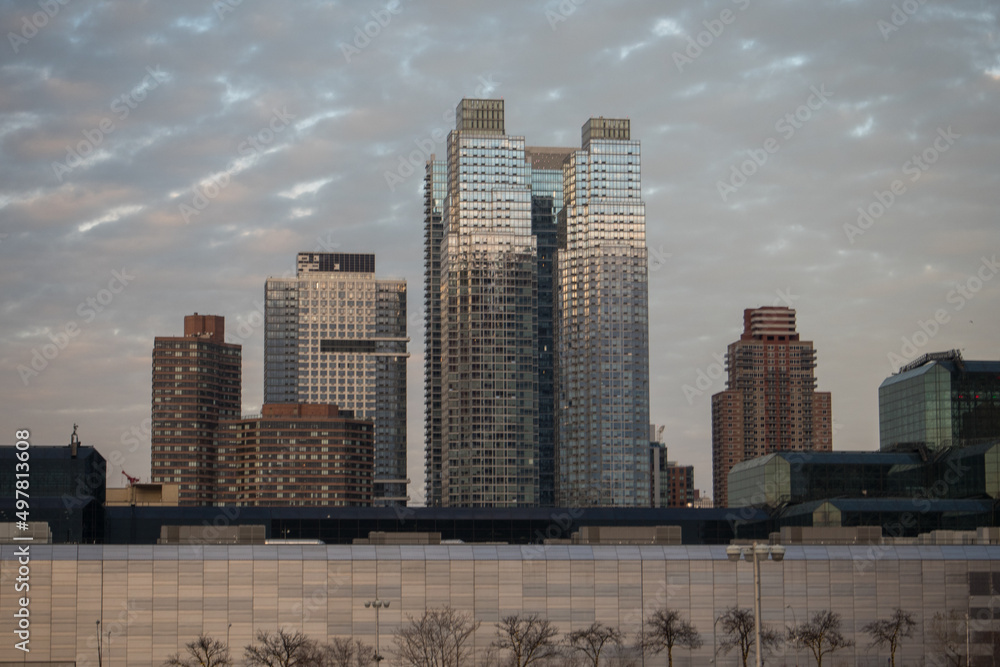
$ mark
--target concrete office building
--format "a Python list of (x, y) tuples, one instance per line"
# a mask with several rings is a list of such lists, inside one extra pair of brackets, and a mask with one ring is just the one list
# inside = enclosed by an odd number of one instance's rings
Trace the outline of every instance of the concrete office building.
[(733, 466), (743, 461), (779, 451), (830, 451), (832, 447), (831, 393), (816, 391), (816, 352), (811, 341), (803, 341), (796, 330), (795, 310), (785, 307), (772, 306), (744, 310), (744, 330), (739, 340), (729, 345), (727, 355), (727, 389), (712, 396), (713, 495), (716, 507), (728, 506), (728, 475)]
[(378, 504), (405, 504), (408, 498), (406, 487), (406, 345), (406, 280), (376, 278), (374, 254), (328, 253), (298, 253), (296, 278), (268, 278), (265, 287), (265, 403), (335, 404), (362, 419), (375, 420), (375, 457), (374, 502)]
[[(448, 605), (482, 622), (471, 640), (480, 660), (495, 637), (495, 624), (506, 614), (538, 614), (552, 621), (561, 634), (598, 622), (615, 626), (632, 637), (652, 611), (666, 605), (694, 625), (705, 643), (697, 650), (674, 650), (676, 666), (739, 665), (738, 655), (717, 651), (723, 636), (715, 619), (729, 607), (753, 608), (754, 582), (751, 563), (729, 561), (725, 546), (595, 545), (523, 546), (449, 545), (397, 545), (389, 546), (259, 545), (215, 546), (190, 544), (166, 546), (34, 545), (31, 551), (31, 660), (82, 665), (158, 665), (202, 632), (229, 643), (238, 659), (258, 631), (299, 630), (318, 640), (348, 636), (376, 644), (376, 613), (382, 653), (391, 657), (393, 631), (413, 616)], [(889, 616), (897, 606), (912, 613), (919, 625), (913, 636), (900, 643), (895, 659), (899, 665), (943, 665), (942, 648), (928, 629), (936, 613), (969, 614), (973, 620), (969, 640), (974, 665), (994, 665), (1000, 619), (994, 620), (995, 591), (1000, 589), (1000, 545), (788, 545), (782, 562), (761, 562), (762, 622), (778, 629), (801, 623), (819, 609), (841, 614), (844, 634), (855, 645), (826, 657), (827, 664), (881, 667), (888, 663), (888, 651), (869, 648), (869, 638), (861, 630), (866, 623)], [(0, 594), (0, 633), (11, 639), (0, 645), (0, 663), (21, 663), (27, 656), (13, 646), (18, 598), (7, 586)], [(788, 645), (766, 660), (773, 667), (808, 664), (807, 650)], [(0, 547), (0, 580), (12, 582), (18, 567), (14, 545)], [(378, 611), (363, 604), (378, 597), (391, 605)], [(98, 655), (97, 628), (103, 637)]]
[(959, 350), (926, 354), (904, 366), (895, 374), (883, 381), (879, 388), (880, 450), (921, 447), (934, 451), (954, 446), (966, 446), (1000, 438), (1000, 361), (980, 361), (964, 360)]
[(152, 359), (152, 394), (151, 479), (153, 483), (180, 483), (179, 497), (181, 505), (211, 505), (214, 501), (216, 459), (214, 437), (219, 420), (239, 418), (241, 408), (241, 345), (225, 343), (225, 322), (222, 316), (196, 314), (184, 317), (184, 335), (179, 337), (155, 337)]
[(240, 506), (371, 506), (373, 502), (374, 454), (374, 428), (371, 420), (355, 419), (351, 411), (340, 411), (336, 405), (298, 404), (264, 404), (260, 415), (220, 421), (216, 436), (217, 470), (216, 504)]

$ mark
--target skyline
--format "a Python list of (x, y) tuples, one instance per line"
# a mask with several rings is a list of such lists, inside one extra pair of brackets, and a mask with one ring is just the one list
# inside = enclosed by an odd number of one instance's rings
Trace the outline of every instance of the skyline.
[[(795, 308), (801, 337), (815, 343), (817, 390), (832, 392), (835, 449), (878, 449), (877, 389), (886, 376), (921, 353), (957, 348), (968, 359), (1000, 359), (1000, 286), (998, 262), (1000, 36), (997, 7), (982, 2), (928, 3), (894, 17), (893, 3), (772, 4), (728, 1), (668, 10), (653, 2), (577, 2), (421, 5), (414, 3), (273, 3), (264, 8), (225, 0), (214, 3), (63, 5), (28, 29), (41, 4), (0, 3), (0, 122), (0, 270), (6, 290), (0, 332), (0, 436), (30, 427), (34, 444), (62, 445), (78, 422), (83, 443), (124, 459), (108, 477), (149, 476), (148, 426), (153, 336), (179, 336), (181, 318), (194, 312), (221, 315), (244, 350), (244, 412), (258, 412), (263, 396), (263, 305), (265, 279), (294, 273), (294, 254), (312, 251), (375, 253), (379, 276), (405, 278), (408, 285), (408, 463), (413, 501), (423, 498), (423, 235), (423, 163), (433, 152), (442, 157), (456, 102), (465, 97), (504, 97), (507, 131), (537, 146), (576, 145), (580, 126), (591, 116), (628, 119), (643, 149), (643, 187), (649, 255), (650, 421), (664, 425), (669, 459), (695, 467), (696, 489), (711, 489), (711, 395), (726, 388), (720, 359), (741, 330), (743, 309), (774, 304)], [(56, 355), (31, 368), (34, 353), (62, 343)]]

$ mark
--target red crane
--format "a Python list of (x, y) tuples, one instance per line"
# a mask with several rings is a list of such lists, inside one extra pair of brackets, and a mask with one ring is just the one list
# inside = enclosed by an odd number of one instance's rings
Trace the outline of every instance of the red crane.
[(122, 469), (122, 474), (127, 478), (129, 483), (129, 487), (133, 486), (141, 480), (137, 477), (130, 476), (130, 475)]

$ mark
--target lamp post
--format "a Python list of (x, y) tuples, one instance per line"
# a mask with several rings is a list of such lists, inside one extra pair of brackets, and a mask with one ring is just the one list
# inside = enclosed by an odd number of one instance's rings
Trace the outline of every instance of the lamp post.
[(367, 601), (364, 604), (365, 608), (374, 608), (376, 613), (376, 654), (375, 659), (376, 663), (382, 662), (383, 658), (380, 653), (379, 642), (379, 612), (381, 608), (388, 608), (391, 602), (377, 598), (375, 600)]
[(792, 638), (795, 643), (795, 651), (796, 665), (798, 660), (798, 653), (799, 647), (797, 642), (798, 634), (798, 630), (797, 617), (794, 609), (789, 603), (785, 608), (791, 610), (793, 617), (793, 636)]
[(97, 640), (98, 662), (98, 667), (101, 667), (102, 663), (101, 631), (100, 626), (101, 622), (99, 619), (95, 621), (96, 625)]
[(965, 613), (966, 627), (966, 664), (971, 666), (970, 636), (970, 617), (968, 611)]
[(754, 582), (754, 615), (755, 637), (755, 661), (756, 667), (762, 667), (760, 606), (761, 602), (760, 573), (760, 560), (770, 558), (776, 562), (781, 562), (785, 554), (785, 548), (780, 545), (770, 545), (760, 544), (755, 541), (751, 546), (742, 548), (737, 545), (729, 545), (726, 550), (728, 559), (733, 562), (739, 561), (741, 556), (748, 561), (752, 561)]
[(714, 665), (718, 664), (717, 661), (718, 652), (717, 629), (717, 625), (720, 620), (723, 620), (721, 615), (715, 619), (713, 626), (713, 648), (714, 646), (713, 658), (711, 662)]

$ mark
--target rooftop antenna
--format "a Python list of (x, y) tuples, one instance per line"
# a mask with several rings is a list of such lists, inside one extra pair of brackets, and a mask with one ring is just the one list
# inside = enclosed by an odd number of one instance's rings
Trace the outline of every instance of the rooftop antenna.
[(77, 432), (78, 426), (75, 422), (73, 425), (73, 432), (71, 436), (70, 448), (71, 450), (71, 458), (76, 458), (80, 444), (80, 440)]

